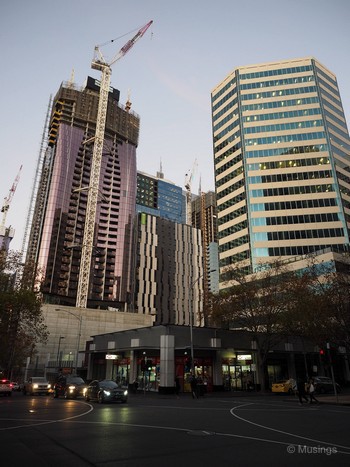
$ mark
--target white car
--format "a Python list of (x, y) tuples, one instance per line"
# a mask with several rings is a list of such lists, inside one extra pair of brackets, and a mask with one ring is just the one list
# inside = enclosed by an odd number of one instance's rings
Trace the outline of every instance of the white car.
[(13, 391), (12, 384), (9, 380), (5, 379), (1, 379), (0, 382), (0, 394), (2, 394), (10, 396), (12, 395), (12, 389)]
[(29, 394), (33, 395), (38, 394), (43, 394), (48, 395), (50, 392), (51, 386), (47, 380), (43, 377), (31, 377), (28, 381), (24, 383), (23, 392), (24, 395)]

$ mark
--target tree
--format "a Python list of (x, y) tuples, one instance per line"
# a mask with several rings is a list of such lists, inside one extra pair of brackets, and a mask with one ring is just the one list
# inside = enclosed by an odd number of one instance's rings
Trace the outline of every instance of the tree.
[(21, 279), (22, 265), (20, 259), (20, 253), (12, 252), (6, 253), (3, 249), (0, 253), (0, 365), (0, 369), (3, 369), (8, 377), (11, 377), (14, 368), (23, 366), (25, 358), (33, 354), (36, 344), (40, 342), (46, 343), (47, 337), (47, 330), (43, 318), (41, 308), (41, 296), (22, 284)]
[(246, 276), (239, 267), (234, 267), (227, 271), (230, 280), (231, 286), (218, 294), (212, 296), (210, 301), (211, 313), (211, 319), (214, 324), (225, 325), (232, 329), (242, 329), (251, 333), (252, 341), (256, 341), (257, 351), (257, 363), (262, 389), (268, 388), (268, 380), (266, 362), (269, 352), (285, 337), (285, 315), (290, 313), (294, 305), (294, 296), (292, 292), (297, 284), (296, 273), (290, 270), (280, 261), (276, 260), (275, 262), (263, 265), (259, 272)]

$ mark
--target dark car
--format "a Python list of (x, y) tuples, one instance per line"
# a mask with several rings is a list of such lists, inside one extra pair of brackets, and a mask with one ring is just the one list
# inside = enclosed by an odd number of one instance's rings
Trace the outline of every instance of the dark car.
[(53, 393), (55, 398), (62, 396), (67, 399), (75, 399), (78, 397), (83, 397), (87, 386), (85, 382), (81, 377), (73, 375), (68, 375), (64, 376), (60, 376), (54, 385)]
[[(332, 379), (328, 377), (315, 377), (313, 378), (314, 382), (315, 392), (317, 394), (334, 393), (334, 388)], [(337, 393), (341, 393), (341, 388), (339, 384), (335, 383)]]
[(119, 402), (126, 403), (128, 399), (128, 393), (127, 389), (120, 386), (115, 382), (111, 380), (101, 380), (103, 381), (93, 380), (88, 386), (85, 393), (85, 401), (95, 400), (102, 404), (106, 402)]

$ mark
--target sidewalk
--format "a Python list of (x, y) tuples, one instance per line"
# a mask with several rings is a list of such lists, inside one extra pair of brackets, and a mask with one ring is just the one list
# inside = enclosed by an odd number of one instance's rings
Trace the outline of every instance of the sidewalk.
[[(204, 399), (217, 398), (258, 398), (260, 399), (265, 398), (274, 399), (280, 401), (286, 401), (291, 402), (299, 400), (296, 395), (280, 394), (273, 393), (270, 391), (219, 391), (217, 392), (211, 392), (199, 397), (199, 399), (204, 398)], [(322, 394), (316, 395), (317, 400), (322, 404), (341, 405), (350, 405), (350, 388), (345, 388), (342, 392), (336, 396), (333, 394)], [(148, 398), (152, 397), (163, 398), (174, 398), (174, 394), (160, 394), (157, 392), (148, 392), (144, 393), (138, 390), (138, 393), (129, 394), (133, 397), (140, 397), (140, 396)], [(181, 393), (179, 398), (190, 398), (192, 397), (190, 393)]]

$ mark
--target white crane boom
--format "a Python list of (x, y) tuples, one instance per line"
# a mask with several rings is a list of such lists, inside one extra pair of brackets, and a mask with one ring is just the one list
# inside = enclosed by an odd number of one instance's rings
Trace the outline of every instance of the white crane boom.
[(1, 211), (3, 214), (1, 224), (1, 228), (5, 227), (6, 217), (15, 192), (19, 181), (20, 175), (22, 168), (22, 164), (17, 175), (13, 183), (11, 188), (10, 188), (8, 196), (4, 198), (4, 201), (2, 206)]
[(102, 72), (100, 87), (99, 101), (94, 142), (87, 206), (84, 230), (78, 286), (76, 302), (76, 307), (86, 308), (88, 296), (91, 262), (93, 245), (94, 231), (96, 219), (96, 208), (98, 200), (100, 174), (106, 119), (111, 73), (111, 66), (128, 52), (136, 42), (136, 41), (142, 37), (154, 21), (150, 21), (138, 31), (136, 35), (124, 45), (110, 63), (106, 62), (98, 46), (95, 47), (95, 52), (91, 67)]
[(191, 191), (192, 187), (192, 181), (197, 165), (197, 159), (195, 159), (191, 172), (190, 170), (185, 176), (185, 184), (184, 184), (186, 191), (186, 222), (188, 225), (192, 225), (192, 195)]

